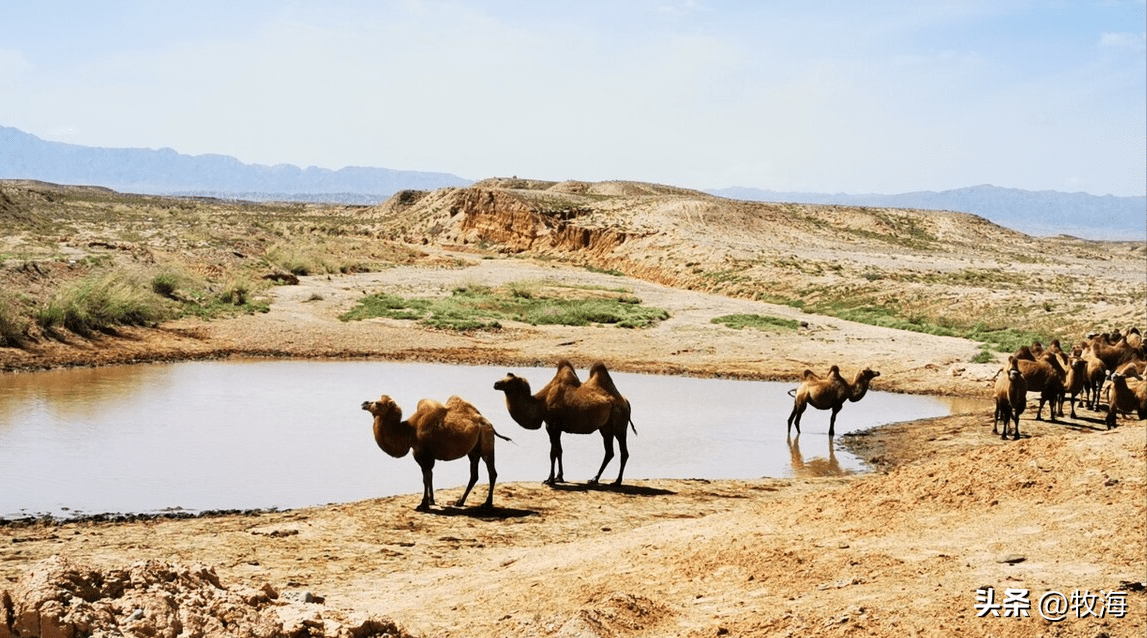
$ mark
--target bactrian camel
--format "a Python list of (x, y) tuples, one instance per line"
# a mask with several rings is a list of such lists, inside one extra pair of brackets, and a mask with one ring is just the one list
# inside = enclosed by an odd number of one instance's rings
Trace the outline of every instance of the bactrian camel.
[(511, 373), (494, 384), (494, 389), (504, 392), (507, 408), (513, 420), (526, 429), (539, 429), (544, 422), (550, 441), (550, 473), (545, 483), (551, 485), (565, 480), (560, 437), (562, 433), (587, 434), (597, 431), (602, 434), (605, 455), (601, 465), (591, 483), (597, 483), (614, 454), (613, 442), (616, 438), (620, 454), (620, 467), (614, 486), (622, 483), (626, 463), (629, 456), (626, 439), (627, 427), (632, 425), (630, 403), (617, 389), (605, 365), (598, 361), (591, 366), (589, 377), (585, 383), (581, 383), (571, 363), (565, 359), (558, 363), (554, 378), (535, 394), (531, 394), (529, 382), (524, 378)]
[(1046, 353), (1034, 361), (1017, 359), (1017, 365), (1027, 384), (1027, 391), (1032, 392), (1040, 392), (1040, 397), (1037, 409), (1036, 420), (1042, 420), (1042, 409), (1045, 402), (1049, 405), (1049, 421), (1056, 422), (1057, 411), (1056, 407), (1061, 405), (1065, 392), (1064, 383), (1066, 379), (1066, 372), (1057, 356)]
[(857, 373), (853, 381), (849, 383), (842, 377), (838, 365), (832, 365), (827, 376), (822, 378), (810, 370), (804, 370), (802, 382), (795, 391), (790, 391), (790, 395), (795, 397), (793, 410), (788, 418), (788, 432), (795, 424), (798, 435), (800, 431), (800, 422), (802, 414), (808, 406), (823, 410), (831, 409), (829, 436), (833, 437), (836, 417), (846, 401), (856, 402), (862, 399), (868, 391), (871, 380), (879, 376), (879, 372), (866, 368)]
[(1115, 427), (1117, 423), (1117, 416), (1119, 412), (1134, 413), (1141, 419), (1147, 419), (1147, 381), (1127, 378), (1130, 376), (1139, 376), (1134, 372), (1115, 371), (1111, 376), (1111, 394), (1109, 404), (1109, 409), (1105, 422), (1108, 429)]
[(1013, 440), (1018, 440), (1020, 416), (1026, 407), (1027, 384), (1019, 368), (1017, 358), (1013, 355), (1008, 358), (1008, 365), (998, 372), (995, 382), (995, 413), (993, 423), (993, 434), (997, 434), (997, 425), (1002, 419), (1003, 425), (1000, 439), (1006, 439), (1009, 427), (1009, 420), (1014, 420)]
[(495, 469), (495, 436), (506, 440), (510, 439), (496, 432), (490, 422), (471, 404), (456, 396), (450, 397), (445, 405), (432, 399), (421, 399), (416, 410), (407, 420), (402, 420), (402, 410), (391, 397), (383, 395), (376, 401), (365, 401), (361, 408), (374, 415), (373, 432), (376, 443), (386, 454), (399, 459), (413, 449), (413, 457), (422, 470), (424, 489), (423, 498), (417, 509), (426, 511), (435, 504), (433, 490), (432, 471), (436, 460), (451, 461), (468, 455), (470, 462), (470, 480), (464, 492), (454, 505), (461, 508), (478, 479), (478, 462), (480, 458), (485, 462), (489, 478), (489, 491), (483, 507), (492, 507), (494, 486), (497, 473)]

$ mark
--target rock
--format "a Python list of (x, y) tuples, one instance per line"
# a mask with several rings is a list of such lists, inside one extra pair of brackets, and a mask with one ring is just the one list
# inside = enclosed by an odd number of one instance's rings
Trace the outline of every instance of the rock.
[(298, 285), (299, 281), (298, 277), (292, 273), (280, 270), (277, 270), (263, 275), (263, 279), (287, 285)]
[[(275, 638), (300, 635), (315, 637), (364, 638), (375, 636), (410, 637), (391, 621), (367, 617), (348, 619), (343, 612), (300, 603), (274, 600), (280, 595), (268, 584), (257, 589), (242, 588), (232, 591), (222, 585), (213, 569), (203, 565), (188, 566), (154, 561), (138, 562), (125, 569), (96, 570), (54, 555), (38, 563), (19, 580), (13, 590), (0, 592), (0, 638), (71, 638), (96, 634), (115, 635), (142, 635), (164, 638), (183, 636), (218, 638), (241, 635), (257, 638)], [(301, 592), (310, 600), (318, 600), (309, 592)]]

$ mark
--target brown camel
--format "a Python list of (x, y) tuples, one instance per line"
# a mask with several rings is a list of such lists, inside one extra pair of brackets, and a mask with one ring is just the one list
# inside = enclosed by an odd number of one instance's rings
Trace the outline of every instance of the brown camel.
[(801, 416), (809, 404), (818, 409), (831, 409), (829, 436), (833, 438), (836, 415), (842, 408), (845, 401), (856, 402), (862, 399), (868, 391), (871, 380), (879, 376), (879, 372), (866, 368), (858, 372), (852, 383), (848, 383), (840, 374), (839, 367), (833, 364), (827, 377), (821, 378), (810, 370), (805, 370), (801, 384), (795, 391), (790, 391), (790, 395), (795, 397), (794, 407), (788, 419), (788, 426), (790, 433), (794, 423), (799, 435)]
[(1147, 419), (1147, 381), (1133, 378), (1139, 376), (1133, 369), (1127, 371), (1116, 371), (1111, 376), (1111, 394), (1109, 404), (1109, 410), (1105, 422), (1108, 429), (1116, 427), (1118, 412), (1135, 413), (1140, 420)]
[(1064, 383), (1067, 375), (1057, 356), (1046, 353), (1034, 361), (1017, 359), (1017, 365), (1027, 384), (1027, 392), (1040, 392), (1040, 398), (1038, 403), (1036, 420), (1042, 420), (1042, 409), (1045, 402), (1049, 405), (1049, 418), (1051, 422), (1056, 422), (1056, 406), (1060, 405), (1065, 391)]
[[(1059, 404), (1058, 413), (1060, 417), (1064, 416), (1063, 403), (1066, 399), (1070, 401), (1070, 418), (1076, 418), (1075, 404), (1079, 395), (1084, 394), (1087, 387), (1088, 362), (1081, 357), (1072, 356), (1068, 358), (1064, 383), (1064, 393), (1059, 398)], [(1081, 408), (1084, 402), (1080, 399)]]
[(1143, 349), (1132, 347), (1122, 335), (1113, 341), (1108, 337), (1100, 335), (1091, 339), (1090, 347), (1095, 357), (1101, 360), (1109, 371), (1113, 371), (1130, 361), (1144, 361)]
[(632, 426), (630, 402), (619, 393), (604, 364), (598, 361), (591, 366), (589, 378), (584, 384), (580, 382), (571, 363), (563, 359), (558, 365), (554, 378), (538, 392), (531, 395), (528, 380), (510, 373), (494, 384), (494, 389), (504, 392), (509, 413), (518, 424), (527, 429), (539, 429), (544, 422), (550, 439), (550, 473), (545, 483), (550, 485), (565, 481), (560, 438), (562, 433), (585, 434), (599, 431), (603, 439), (605, 454), (601, 466), (591, 483), (597, 483), (606, 467), (614, 455), (613, 440), (617, 440), (620, 453), (619, 474), (613, 485), (622, 484), (625, 466), (629, 455), (626, 440), (627, 426)]
[(1008, 357), (1008, 363), (1006, 367), (997, 372), (997, 377), (995, 383), (995, 414), (993, 422), (993, 434), (997, 434), (997, 425), (1002, 418), (1003, 424), (1001, 438), (1006, 440), (1009, 427), (1009, 421), (1014, 419), (1014, 427), (1013, 440), (1019, 440), (1019, 424), (1020, 416), (1026, 408), (1026, 402), (1027, 384), (1019, 368), (1017, 358), (1013, 355)]
[(390, 396), (382, 395), (378, 401), (365, 401), (361, 408), (374, 415), (373, 432), (377, 444), (387, 454), (396, 458), (404, 457), (412, 448), (414, 458), (422, 470), (424, 488), (423, 499), (417, 509), (425, 511), (435, 504), (433, 491), (432, 470), (436, 460), (448, 461), (468, 456), (470, 460), (470, 480), (464, 492), (454, 505), (461, 508), (478, 478), (478, 462), (480, 458), (485, 461), (489, 477), (489, 489), (487, 498), (482, 507), (491, 508), (496, 475), (494, 453), (495, 436), (506, 440), (510, 439), (497, 433), (490, 422), (471, 404), (456, 396), (450, 397), (445, 405), (431, 399), (420, 399), (415, 413), (407, 420), (402, 420), (402, 410)]

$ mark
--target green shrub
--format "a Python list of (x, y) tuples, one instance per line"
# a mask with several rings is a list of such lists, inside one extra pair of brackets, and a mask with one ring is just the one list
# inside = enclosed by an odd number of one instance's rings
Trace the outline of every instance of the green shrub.
[(97, 331), (107, 331), (119, 325), (148, 325), (170, 318), (173, 314), (171, 308), (164, 303), (163, 299), (119, 273), (110, 273), (81, 280), (58, 291), (43, 309), (37, 313), (37, 322), (44, 328), (62, 327), (83, 336)]
[(734, 314), (713, 318), (710, 323), (727, 325), (726, 326), (738, 330), (748, 327), (760, 330), (779, 329), (794, 330), (799, 328), (799, 321), (777, 317), (752, 314)]
[(152, 280), (151, 286), (153, 292), (167, 298), (174, 298), (176, 290), (178, 289), (178, 279), (174, 274), (168, 273), (162, 273), (156, 275)]
[(7, 347), (20, 347), (27, 336), (31, 322), (25, 314), (22, 304), (15, 297), (0, 290), (0, 346)]
[(989, 347), (997, 352), (1013, 352), (1022, 346), (1030, 346), (1033, 341), (1038, 341), (1047, 344), (1058, 337), (1049, 337), (1032, 331), (1009, 328), (992, 328), (981, 324), (977, 324), (965, 334), (966, 338), (985, 343), (985, 348)]

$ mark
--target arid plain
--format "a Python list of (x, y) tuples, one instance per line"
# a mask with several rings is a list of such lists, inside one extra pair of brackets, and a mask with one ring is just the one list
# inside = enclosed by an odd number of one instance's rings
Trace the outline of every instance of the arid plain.
[[(730, 481), (633, 479), (620, 489), (584, 485), (498, 484), (495, 510), (414, 511), (412, 495), (283, 512), (250, 512), (181, 519), (10, 522), (0, 527), (0, 637), (63, 627), (57, 635), (110, 633), (165, 635), (688, 636), (1141, 636), (1147, 628), (1147, 440), (1143, 422), (1125, 415), (1108, 431), (1101, 413), (1081, 408), (1078, 418), (1035, 422), (1033, 393), (1016, 442), (992, 437), (991, 384), (1006, 354), (983, 346), (988, 335), (1009, 332), (1074, 343), (1089, 333), (1147, 325), (1147, 243), (1031, 237), (958, 213), (735, 202), (681, 189), (645, 184), (488, 180), (466, 189), (400, 194), (377, 208), (140, 197), (25, 182), (0, 182), (4, 295), (10, 308), (33, 310), (71, 283), (109, 270), (145, 281), (176, 272), (179, 285), (166, 301), (183, 310), (157, 321), (84, 334), (25, 323), (18, 343), (0, 348), (0, 377), (56, 366), (124, 364), (233, 356), (391, 359), (540, 366), (540, 378), (562, 357), (584, 370), (596, 359), (624, 371), (796, 381), (804, 369), (880, 370), (873, 389), (968, 398), (967, 411), (947, 417), (887, 426), (837, 440), (874, 468), (866, 474)], [(440, 299), (478, 286), (541, 296), (625, 296), (669, 314), (651, 327), (536, 325), (519, 320), (462, 332), (395, 318), (341, 321), (366, 293)], [(1077, 608), (1057, 623), (1044, 619), (1035, 606), (1043, 593), (1078, 591), (1099, 595), (1124, 591), (1125, 613), (1088, 614)], [(1002, 601), (1006, 589), (1028, 589), (1032, 604), (1029, 617), (978, 617), (977, 591), (990, 588)], [(711, 320), (735, 314), (793, 320), (790, 326), (733, 329)], [(813, 467), (828, 441), (806, 432), (800, 444)], [(117, 578), (151, 586), (98, 595), (90, 591)], [(228, 293), (233, 310), (191, 313), (221, 293)], [(632, 454), (652, 454), (637, 437), (630, 441)], [(511, 427), (505, 414), (491, 415), (503, 432)], [(785, 413), (761, 418), (784, 429)], [(298, 283), (271, 285), (266, 275)], [(441, 488), (440, 504), (457, 492)]]

